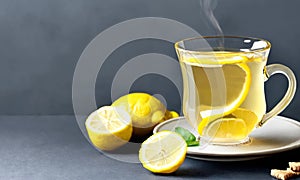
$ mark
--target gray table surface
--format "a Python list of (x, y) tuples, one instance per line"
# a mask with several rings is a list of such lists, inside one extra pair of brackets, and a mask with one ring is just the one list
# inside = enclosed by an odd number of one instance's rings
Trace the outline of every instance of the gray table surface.
[(213, 162), (194, 160), (186, 158), (183, 164), (175, 173), (168, 175), (156, 175), (143, 168), (141, 164), (127, 163), (118, 161), (107, 157), (92, 147), (82, 134), (78, 126), (74, 116), (0, 116), (0, 179), (85, 179), (148, 179), (152, 180), (161, 179), (191, 179), (195, 178), (200, 179), (273, 179), (269, 174), (271, 168), (286, 168), (289, 161), (300, 161), (299, 149), (294, 150), (274, 155), (270, 157), (257, 160), (238, 162)]

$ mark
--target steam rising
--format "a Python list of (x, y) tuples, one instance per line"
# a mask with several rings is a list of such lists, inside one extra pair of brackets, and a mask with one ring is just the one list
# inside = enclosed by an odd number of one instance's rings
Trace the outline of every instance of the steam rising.
[[(200, 5), (202, 9), (204, 14), (208, 20), (209, 24), (210, 24), (211, 28), (214, 32), (213, 36), (214, 35), (221, 36), (224, 36), (223, 32), (218, 22), (213, 13), (213, 10), (216, 8), (218, 0), (200, 0)], [(222, 38), (219, 43), (220, 43), (220, 47), (224, 47), (224, 39)]]

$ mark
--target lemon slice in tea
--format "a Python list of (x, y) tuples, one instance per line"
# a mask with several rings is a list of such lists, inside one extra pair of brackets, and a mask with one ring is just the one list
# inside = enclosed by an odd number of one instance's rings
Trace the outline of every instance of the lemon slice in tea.
[(257, 123), (258, 119), (255, 113), (246, 109), (240, 108), (239, 108), (233, 112), (228, 116), (213, 121), (207, 125), (204, 131), (204, 135), (209, 137), (214, 138), (215, 141), (221, 140), (227, 141), (231, 141), (242, 140), (246, 138), (253, 129)]
[(208, 126), (206, 132), (205, 130), (205, 135), (206, 135), (213, 138), (218, 141), (218, 139), (225, 140), (241, 140), (247, 137), (248, 133), (247, 128), (247, 126), (243, 119), (235, 118), (221, 118), (214, 121), (210, 124)]
[(217, 119), (228, 115), (238, 108), (243, 102), (247, 96), (250, 87), (251, 81), (251, 73), (249, 68), (246, 63), (239, 63), (235, 64), (225, 64), (220, 67), (205, 67), (193, 66), (194, 78), (198, 90), (197, 92), (200, 99), (200, 118), (198, 126), (198, 131), (201, 136), (203, 131), (203, 130), (207, 124)]
[(210, 53), (208, 56), (203, 55), (199, 56), (195, 55), (194, 56), (190, 55), (185, 55), (183, 62), (192, 63), (196, 65), (199, 64), (204, 64), (217, 65), (226, 64), (243, 63), (247, 61), (248, 59), (247, 57), (243, 56), (238, 52), (234, 53), (233, 52), (219, 51), (215, 51), (214, 56), (216, 58), (212, 58)]
[(233, 116), (237, 118), (243, 119), (245, 121), (247, 128), (247, 133), (249, 134), (255, 127), (259, 121), (258, 116), (253, 112), (249, 110), (243, 108), (239, 108), (237, 109), (231, 113), (231, 116)]

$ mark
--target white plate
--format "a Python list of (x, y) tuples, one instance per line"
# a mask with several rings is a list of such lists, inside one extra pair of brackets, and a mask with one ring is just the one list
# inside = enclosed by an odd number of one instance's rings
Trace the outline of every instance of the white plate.
[[(250, 135), (251, 142), (245, 144), (228, 146), (212, 145), (205, 144), (205, 145), (194, 147), (188, 147), (187, 156), (191, 158), (204, 160), (217, 161), (238, 161), (254, 159), (265, 157), (277, 153), (293, 149), (300, 147), (300, 122), (284, 117), (280, 116), (276, 116), (270, 120), (262, 127), (254, 130)], [(184, 117), (179, 117), (164, 122), (158, 125), (154, 128), (153, 133), (156, 133), (163, 130), (169, 130), (174, 131), (175, 128), (179, 126), (187, 129), (197, 136), (196, 132), (186, 121)]]

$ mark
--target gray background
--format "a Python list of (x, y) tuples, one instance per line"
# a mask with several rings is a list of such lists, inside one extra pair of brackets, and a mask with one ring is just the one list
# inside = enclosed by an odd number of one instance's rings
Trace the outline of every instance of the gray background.
[[(72, 81), (75, 68), (80, 55), (89, 42), (101, 32), (115, 24), (132, 18), (153, 16), (174, 19), (190, 26), (203, 35), (211, 35), (212, 31), (201, 13), (198, 0), (55, 0), (0, 0), (0, 143), (0, 179), (38, 179), (130, 179), (257, 179), (271, 179), (269, 173), (271, 168), (285, 169), (290, 161), (299, 161), (299, 148), (297, 149), (259, 160), (229, 163), (200, 161), (187, 158), (179, 170), (169, 176), (161, 175), (154, 175), (143, 168), (141, 164), (132, 164), (110, 159), (92, 147), (84, 137), (78, 127), (72, 110)], [(220, 0), (215, 13), (225, 34), (252, 36), (260, 37), (270, 40), (273, 45), (268, 63), (282, 63), (292, 68), (299, 79), (300, 77), (299, 47), (300, 33), (299, 10), (300, 0)], [(110, 86), (115, 73), (121, 65), (137, 55), (154, 52), (176, 57), (173, 45), (165, 41), (153, 40), (140, 40), (126, 44), (118, 49), (108, 58), (100, 72), (102, 78), (97, 79), (95, 92), (98, 106), (110, 103)], [(147, 91), (151, 93), (161, 93), (167, 100), (169, 109), (180, 110), (180, 100), (173, 84), (167, 79), (157, 75), (147, 75), (137, 80), (132, 87), (132, 91)], [(275, 76), (266, 84), (267, 98), (270, 107), (276, 103), (284, 93), (286, 85), (285, 79), (280, 76)], [(300, 120), (299, 104), (299, 91), (292, 103), (282, 114)]]
[[(50, 115), (73, 114), (72, 103), (72, 80), (75, 67), (80, 55), (89, 42), (102, 31), (115, 24), (133, 18), (151, 16), (170, 18), (186, 24), (197, 30), (201, 35), (211, 35), (212, 32), (201, 12), (198, 0), (153, 0), (149, 1), (133, 0), (112, 0), (108, 1), (100, 0), (0, 0), (0, 79), (1, 83), (0, 90), (0, 115)], [(299, 80), (300, 74), (299, 50), (300, 32), (299, 11), (300, 1), (294, 0), (287, 1), (281, 0), (228, 0), (219, 2), (215, 14), (225, 34), (261, 37), (271, 41), (272, 47), (268, 63), (282, 63), (292, 68)], [(162, 53), (175, 58), (175, 52), (172, 44), (163, 41), (153, 40), (139, 40), (127, 44), (119, 48), (108, 58), (108, 62), (115, 63), (106, 63), (101, 72), (105, 75), (105, 79), (97, 79), (95, 92), (98, 105), (110, 104), (110, 91), (111, 81), (117, 69), (115, 64), (123, 64), (128, 60), (140, 54), (154, 52)], [(180, 110), (180, 99), (178, 93), (174, 90), (175, 86), (167, 79), (156, 75), (150, 75), (139, 78), (132, 87), (132, 91), (145, 91), (151, 93), (160, 93), (165, 96), (168, 103), (168, 109)], [(285, 92), (286, 80), (280, 76), (275, 76), (266, 84), (267, 98), (269, 108), (276, 103)], [(300, 93), (298, 91), (291, 105), (281, 114), (299, 120)]]

